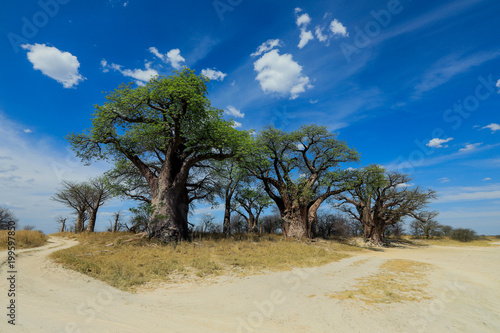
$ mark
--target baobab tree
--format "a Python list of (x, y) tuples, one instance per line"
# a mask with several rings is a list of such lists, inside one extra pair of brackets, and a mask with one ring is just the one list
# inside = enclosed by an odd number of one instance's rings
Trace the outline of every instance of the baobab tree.
[(285, 236), (298, 238), (311, 237), (311, 228), (316, 216), (316, 212), (322, 203), (331, 196), (341, 193), (350, 186), (350, 171), (339, 168), (342, 163), (356, 162), (360, 159), (358, 153), (344, 142), (337, 139), (335, 134), (328, 131), (326, 127), (315, 125), (305, 125), (290, 133), (271, 127), (267, 127), (258, 134), (256, 140), (259, 152), (247, 156), (246, 162), (246, 168), (256, 177), (262, 181), (266, 192), (276, 204), (279, 210), (283, 224), (282, 231)]
[(399, 222), (405, 217), (414, 216), (430, 202), (436, 195), (434, 191), (429, 189), (423, 189), (418, 186), (410, 186), (411, 178), (407, 175), (396, 172), (387, 172), (382, 168), (376, 165), (372, 165), (357, 172), (357, 179), (353, 187), (337, 197), (340, 203), (335, 205), (361, 223), (364, 229), (364, 238), (377, 245), (382, 245), (384, 241), (384, 231), (387, 226), (395, 224)]
[(86, 201), (83, 199), (82, 195), (86, 190), (86, 186), (82, 181), (81, 183), (70, 181), (61, 181), (61, 188), (50, 198), (55, 201), (63, 204), (68, 207), (73, 209), (76, 215), (75, 232), (78, 233), (84, 231), (84, 224), (88, 217), (88, 213)]
[(191, 169), (201, 162), (209, 160), (220, 160), (249, 153), (249, 132), (239, 131), (233, 128), (235, 122), (222, 119), (222, 110), (211, 107), (208, 97), (206, 84), (209, 80), (204, 76), (197, 76), (192, 70), (185, 68), (171, 77), (158, 76), (153, 78), (144, 86), (132, 88), (132, 84), (123, 85), (106, 96), (107, 102), (97, 107), (92, 120), (92, 128), (86, 132), (78, 134), (69, 134), (68, 139), (79, 157), (88, 162), (98, 159), (108, 159), (116, 161), (127, 159), (138, 169), (148, 184), (151, 195), (151, 203), (154, 208), (148, 230), (150, 237), (155, 237), (167, 242), (171, 240), (188, 239), (188, 228), (187, 217), (189, 208), (188, 181)]

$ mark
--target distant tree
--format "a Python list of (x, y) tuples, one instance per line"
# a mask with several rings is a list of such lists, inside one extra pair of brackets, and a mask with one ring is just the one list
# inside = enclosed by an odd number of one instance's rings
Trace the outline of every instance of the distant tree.
[(461, 228), (456, 228), (451, 232), (450, 237), (455, 240), (457, 240), (463, 242), (468, 242), (478, 239), (477, 235), (475, 231), (471, 229)]
[(81, 194), (85, 192), (87, 187), (86, 183), (80, 182), (82, 183), (67, 181), (61, 181), (61, 188), (52, 196), (52, 200), (63, 204), (71, 208), (75, 211), (76, 216), (76, 222), (74, 230), (77, 233), (84, 231), (84, 224), (88, 217), (87, 205), (86, 200), (84, 200)]
[(195, 229), (196, 232), (207, 233), (216, 233), (220, 232), (220, 225), (219, 225), (214, 222), (215, 218), (211, 213), (206, 213), (208, 214), (203, 214), (201, 221)]
[(281, 229), (282, 223), (279, 213), (274, 213), (276, 214), (267, 215), (260, 218), (260, 223), (262, 230), (263, 233), (271, 234), (273, 233), (277, 233), (282, 230)]
[(448, 225), (442, 225), (441, 227), (441, 231), (443, 235), (444, 236), (445, 236), (449, 237), (452, 231), (453, 231), (453, 227), (452, 227)]
[(35, 226), (31, 225), (26, 225), (22, 227), (22, 230), (31, 231), (35, 230), (36, 228)]
[(112, 218), (112, 219), (110, 222), (110, 226), (107, 231), (114, 232), (112, 233), (117, 232), (124, 228), (125, 227), (124, 224), (121, 223), (121, 220), (122, 216), (121, 211), (120, 211), (113, 213)]
[(311, 232), (312, 226), (316, 218), (316, 212), (322, 203), (330, 197), (346, 190), (346, 181), (349, 177), (349, 171), (339, 169), (342, 163), (355, 162), (359, 160), (358, 153), (344, 142), (337, 139), (335, 134), (328, 131), (326, 127), (315, 125), (305, 125), (289, 134), (273, 127), (267, 127), (258, 134), (256, 139), (259, 153), (247, 155), (246, 168), (256, 177), (263, 182), (265, 190), (278, 207), (282, 221), (282, 230), (285, 237), (292, 237), (299, 238), (312, 236)]
[(340, 214), (334, 214), (322, 213), (318, 215), (318, 219), (317, 226), (318, 224), (317, 236), (322, 237), (328, 239), (332, 237), (344, 237), (342, 238), (350, 237), (352, 234), (351, 228), (349, 224), (349, 220), (344, 216)]
[(437, 211), (422, 211), (420, 212), (411, 213), (408, 215), (414, 218), (414, 220), (412, 223), (412, 229), (420, 231), (419, 234), (423, 235), (427, 240), (432, 236), (439, 234), (442, 226), (436, 221), (433, 219), (440, 213)]
[(362, 223), (364, 228), (364, 238), (375, 244), (380, 245), (384, 244), (384, 234), (386, 227), (401, 222), (404, 217), (415, 215), (428, 204), (430, 200), (436, 197), (435, 192), (429, 189), (425, 190), (418, 186), (414, 187), (410, 186), (411, 178), (404, 174), (396, 172), (387, 172), (382, 168), (376, 165), (372, 165), (357, 172), (357, 184), (343, 194), (339, 195), (337, 199), (341, 200), (340, 208), (345, 212)]
[(123, 85), (106, 96), (107, 102), (97, 107), (92, 120), (93, 127), (88, 131), (80, 134), (70, 134), (68, 138), (78, 156), (87, 161), (99, 159), (111, 159), (115, 161), (127, 160), (134, 165), (145, 179), (150, 190), (153, 212), (148, 230), (150, 237), (155, 237), (167, 242), (171, 240), (189, 239), (187, 218), (189, 210), (188, 193), (188, 181), (191, 170), (199, 163), (210, 160), (221, 160), (247, 153), (250, 146), (250, 137), (248, 132), (233, 129), (234, 122), (222, 119), (222, 110), (212, 107), (207, 96), (207, 77), (196, 75), (192, 70), (185, 68), (169, 77), (158, 76), (153, 78), (144, 86), (133, 88), (129, 85)]
[(149, 224), (150, 218), (153, 212), (153, 207), (148, 203), (143, 203), (135, 207), (129, 209), (132, 215), (129, 221), (130, 228), (127, 223), (124, 225), (127, 230), (134, 233), (146, 232)]
[(61, 225), (61, 228), (59, 232), (64, 232), (66, 229), (66, 225), (67, 217), (59, 216), (58, 215), (55, 219), (57, 223)]
[(239, 234), (246, 233), (248, 229), (248, 226), (245, 220), (241, 215), (235, 214), (231, 216), (230, 226), (231, 228), (231, 234)]
[(0, 207), (0, 230), (8, 230), (10, 226), (11, 226), (13, 222), (16, 226), (18, 222), (18, 221), (13, 212), (12, 213), (9, 209), (2, 207)]
[(94, 232), (97, 215), (99, 208), (105, 204), (108, 200), (112, 198), (112, 194), (106, 182), (105, 178), (101, 177), (97, 178), (93, 178), (86, 182), (84, 188), (77, 188), (83, 201), (85, 202), (89, 218), (86, 231), (90, 232)]
[(246, 220), (247, 224), (247, 228), (249, 233), (258, 232), (259, 219), (261, 212), (272, 204), (272, 201), (266, 193), (261, 187), (256, 186), (252, 188), (248, 187), (241, 189), (238, 192), (234, 200), (236, 208), (235, 207), (236, 212), (240, 215)]

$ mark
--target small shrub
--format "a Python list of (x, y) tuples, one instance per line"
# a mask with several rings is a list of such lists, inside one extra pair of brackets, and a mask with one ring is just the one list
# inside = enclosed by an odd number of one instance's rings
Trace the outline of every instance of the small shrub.
[(469, 229), (462, 228), (458, 228), (451, 231), (450, 236), (452, 239), (463, 242), (470, 242), (477, 239), (476, 231)]

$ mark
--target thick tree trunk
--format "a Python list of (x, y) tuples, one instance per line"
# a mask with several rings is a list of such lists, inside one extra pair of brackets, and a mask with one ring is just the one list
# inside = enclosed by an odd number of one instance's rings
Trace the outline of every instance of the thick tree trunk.
[(293, 237), (298, 239), (302, 238), (307, 237), (308, 232), (307, 223), (307, 208), (302, 208), (297, 210), (290, 209), (285, 211), (281, 213), (281, 217), (283, 222), (283, 228), (282, 226), (284, 236), (288, 238)]
[[(369, 241), (373, 243), (375, 245), (380, 246), (384, 245), (384, 234), (385, 224), (383, 223), (374, 223), (376, 224), (372, 226), (368, 226), (368, 231), (366, 227), (365, 228), (365, 238)], [(366, 238), (367, 234), (368, 232), (368, 238), (367, 236)]]
[(89, 219), (86, 230), (88, 232), (94, 232), (96, 220), (97, 214), (97, 209), (92, 209), (89, 213)]
[(154, 206), (154, 212), (151, 217), (149, 224), (149, 237), (157, 238), (167, 243), (172, 241), (176, 242), (180, 240), (186, 240), (189, 238), (187, 217), (189, 208), (188, 201), (188, 194), (185, 186), (179, 186), (179, 188), (158, 188), (158, 195), (152, 198), (152, 203)]
[(249, 212), (248, 225), (248, 233), (257, 233), (258, 231), (257, 225), (255, 217), (251, 212)]
[(229, 237), (231, 232), (230, 220), (231, 212), (231, 198), (228, 198), (226, 195), (225, 206), (224, 216), (223, 225), (223, 232), (226, 237)]
[(82, 209), (78, 211), (78, 213), (77, 218), (75, 226), (75, 232), (78, 233), (83, 232), (84, 230), (85, 214), (86, 210)]

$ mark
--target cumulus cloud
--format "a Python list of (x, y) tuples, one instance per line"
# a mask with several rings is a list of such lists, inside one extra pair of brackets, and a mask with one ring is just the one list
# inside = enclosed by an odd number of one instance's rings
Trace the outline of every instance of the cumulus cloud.
[(321, 42), (327, 42), (329, 38), (328, 36), (323, 34), (323, 28), (322, 28), (319, 26), (318, 25), (315, 29), (315, 34), (317, 39)]
[(185, 60), (181, 55), (179, 49), (173, 49), (168, 52), (165, 54), (160, 53), (156, 47), (151, 47), (147, 50), (153, 54), (164, 62), (166, 63), (170, 63), (173, 68), (177, 70), (181, 69)]
[(486, 126), (482, 127), (482, 129), (489, 129), (493, 132), (495, 132), (499, 130), (500, 130), (500, 125), (495, 123), (492, 123)]
[(479, 147), (483, 143), (476, 143), (472, 144), (465, 144), (467, 145), (463, 148), (459, 149), (459, 152), (465, 152), (472, 151)]
[(305, 29), (301, 29), (300, 38), (300, 40), (298, 46), (301, 50), (305, 45), (307, 45), (309, 41), (314, 39), (314, 37), (311, 31)]
[(68, 52), (64, 52), (52, 46), (48, 46), (45, 44), (39, 44), (24, 44), (20, 46), (24, 49), (28, 51), (27, 56), (29, 61), (32, 63), (35, 70), (40, 70), (45, 75), (53, 79), (62, 84), (64, 88), (71, 88), (77, 85), (85, 79), (78, 71), (80, 64), (77, 57)]
[[(299, 27), (301, 32), (300, 35), (300, 40), (298, 46), (301, 50), (305, 45), (307, 45), (309, 41), (314, 39), (314, 37), (311, 31), (306, 29), (309, 24), (310, 24), (311, 20), (310, 16), (306, 13), (301, 15), (297, 15), (296, 23), (297, 27)], [(296, 14), (298, 13), (296, 9)]]
[(242, 127), (242, 124), (238, 122), (233, 120), (234, 125), (231, 127), (236, 128)]
[(256, 78), (259, 82), (262, 89), (265, 93), (278, 93), (283, 95), (290, 94), (290, 98), (293, 99), (297, 98), (299, 94), (305, 92), (306, 89), (312, 88), (309, 77), (302, 74), (302, 68), (298, 63), (294, 61), (291, 54), (286, 54), (280, 55), (277, 49), (273, 49), (265, 54), (254, 63), (254, 70), (258, 73)]
[(251, 54), (252, 57), (259, 56), (273, 49), (282, 45), (282, 43), (280, 39), (269, 39), (258, 47), (258, 48), (255, 52)]
[(304, 26), (307, 26), (311, 21), (311, 20), (310, 16), (306, 13), (301, 15), (300, 15), (297, 17), (296, 24), (298, 27)]
[(347, 29), (341, 22), (336, 19), (334, 19), (330, 24), (330, 30), (334, 35), (335, 36), (348, 37), (349, 35), (347, 31)]
[(223, 81), (227, 74), (223, 73), (224, 72), (219, 71), (214, 68), (215, 69), (203, 69), (201, 72), (201, 74), (207, 76), (210, 80), (214, 80)]
[(232, 116), (233, 116), (237, 118), (242, 118), (246, 115), (240, 111), (233, 106), (230, 105), (226, 107), (225, 113)]
[(444, 139), (434, 138), (427, 143), (426, 146), (433, 148), (437, 148), (448, 147), (448, 145), (443, 146), (442, 144), (450, 141), (454, 139), (450, 137), (451, 138)]
[(113, 63), (109, 64), (104, 58), (101, 62), (101, 68), (103, 72), (108, 72), (110, 68), (118, 72), (127, 77), (131, 77), (131, 78), (135, 79), (136, 84), (143, 85), (155, 76), (160, 75), (155, 69), (151, 68), (151, 63), (146, 61), (145, 65), (145, 69), (123, 69), (121, 65), (115, 64)]

